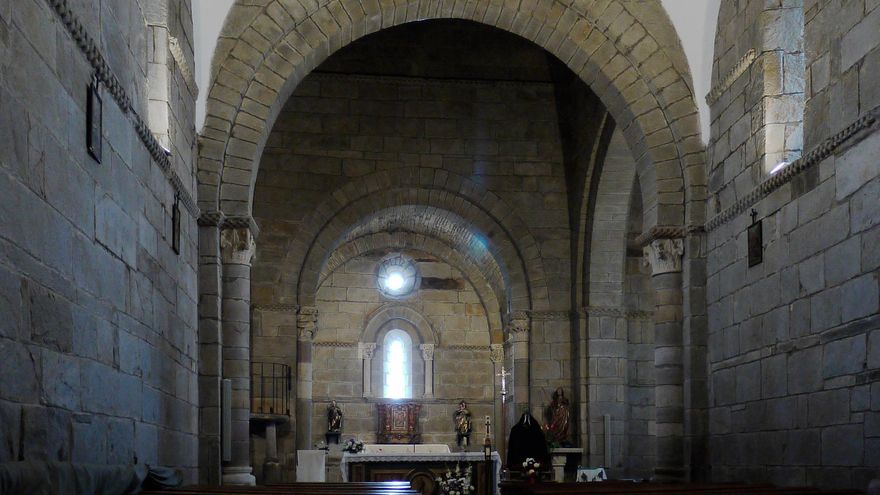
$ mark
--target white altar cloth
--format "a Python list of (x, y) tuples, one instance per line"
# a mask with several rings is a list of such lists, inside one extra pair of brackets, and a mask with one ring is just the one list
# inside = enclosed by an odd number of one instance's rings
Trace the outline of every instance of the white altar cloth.
[[(354, 454), (346, 452), (343, 455), (340, 465), (343, 481), (348, 482), (348, 464), (354, 462), (439, 462), (484, 462), (485, 458), (483, 452), (445, 453), (390, 452), (374, 453), (360, 453)], [(496, 495), (500, 493), (498, 485), (500, 481), (501, 459), (497, 451), (493, 451), (491, 457), (493, 464), (495, 491)]]
[(296, 480), (299, 482), (326, 482), (325, 467), (325, 459), (328, 451), (320, 450), (297, 450)]
[(384, 453), (404, 453), (408, 454), (419, 453), (450, 453), (450, 447), (446, 444), (365, 444), (363, 454)]

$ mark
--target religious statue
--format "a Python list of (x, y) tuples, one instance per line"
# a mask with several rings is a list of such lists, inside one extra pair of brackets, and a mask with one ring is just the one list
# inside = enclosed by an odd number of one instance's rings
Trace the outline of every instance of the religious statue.
[(562, 446), (569, 444), (570, 401), (565, 397), (563, 387), (558, 387), (552, 396), (552, 401), (547, 410), (548, 422), (546, 426), (547, 438), (548, 442)]
[(338, 406), (335, 400), (333, 400), (327, 409), (328, 428), (328, 432), (333, 433), (338, 433), (341, 431), (342, 425), (343, 414), (341, 410)]
[(472, 430), (471, 414), (468, 408), (466, 401), (462, 400), (459, 404), (458, 409), (454, 415), (454, 422), (455, 426), (457, 443), (459, 447), (465, 447), (469, 444), (469, 440)]

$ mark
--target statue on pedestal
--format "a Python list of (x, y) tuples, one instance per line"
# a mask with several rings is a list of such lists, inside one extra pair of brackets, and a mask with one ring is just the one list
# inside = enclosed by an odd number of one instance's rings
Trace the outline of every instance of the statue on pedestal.
[(334, 399), (328, 406), (327, 411), (327, 418), (328, 424), (327, 431), (325, 437), (328, 447), (331, 442), (339, 445), (339, 439), (342, 427), (343, 416), (344, 415)]
[(558, 446), (565, 446), (569, 444), (570, 403), (564, 394), (563, 387), (558, 387), (552, 396), (552, 401), (547, 411), (548, 422), (546, 426), (546, 431), (547, 441), (552, 444), (558, 444)]
[(328, 432), (335, 433), (341, 432), (343, 414), (341, 410), (334, 399), (329, 406), (327, 410), (328, 428)]
[(459, 404), (458, 409), (454, 415), (454, 421), (456, 433), (456, 439), (459, 447), (467, 447), (469, 444), (469, 440), (472, 430), (471, 414), (468, 408), (466, 401), (462, 400)]

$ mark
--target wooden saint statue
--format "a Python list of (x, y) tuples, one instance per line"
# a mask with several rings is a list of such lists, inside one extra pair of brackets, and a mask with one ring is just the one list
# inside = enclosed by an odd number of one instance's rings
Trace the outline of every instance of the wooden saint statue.
[(454, 415), (454, 422), (455, 426), (457, 443), (459, 447), (465, 447), (469, 445), (469, 440), (472, 430), (471, 414), (468, 408), (466, 401), (462, 400), (459, 404), (458, 409)]
[(328, 432), (333, 433), (338, 433), (341, 431), (342, 425), (343, 414), (341, 410), (337, 405), (336, 401), (334, 399), (329, 406), (327, 410), (328, 428)]

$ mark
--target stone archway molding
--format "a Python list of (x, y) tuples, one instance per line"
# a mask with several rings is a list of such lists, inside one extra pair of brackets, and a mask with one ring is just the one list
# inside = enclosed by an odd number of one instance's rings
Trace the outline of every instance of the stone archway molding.
[(646, 229), (654, 225), (702, 224), (705, 220), (704, 202), (705, 189), (704, 148), (700, 139), (699, 119), (684, 53), (671, 22), (659, 7), (659, 0), (632, 2), (617, 0), (595, 2), (467, 0), (331, 0), (323, 3), (310, 0), (238, 0), (228, 16), (218, 43), (213, 64), (213, 81), (208, 94), (206, 122), (200, 140), (198, 181), (200, 205), (206, 211), (220, 210), (229, 215), (250, 215), (259, 160), (270, 131), (282, 107), (302, 79), (335, 51), (368, 34), (403, 23), (432, 19), (463, 19), (504, 30), (531, 40), (561, 60), (597, 94), (623, 132), (638, 163), (638, 173), (643, 187)]

